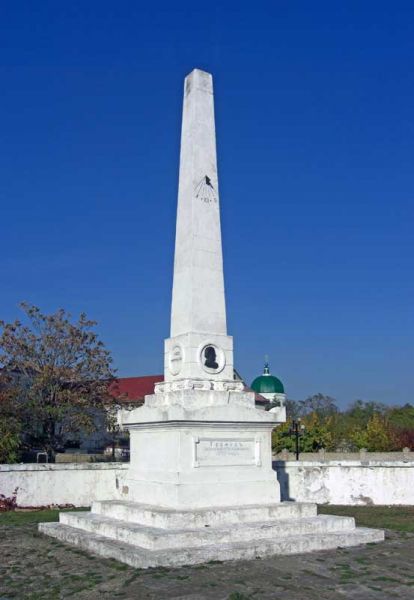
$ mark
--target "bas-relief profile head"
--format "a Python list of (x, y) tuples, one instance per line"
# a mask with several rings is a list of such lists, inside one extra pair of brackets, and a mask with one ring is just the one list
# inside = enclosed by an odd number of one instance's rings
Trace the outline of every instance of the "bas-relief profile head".
[(204, 355), (205, 359), (204, 365), (208, 368), (213, 369), (218, 369), (218, 364), (216, 361), (216, 352), (214, 347), (212, 346), (207, 346), (204, 351)]

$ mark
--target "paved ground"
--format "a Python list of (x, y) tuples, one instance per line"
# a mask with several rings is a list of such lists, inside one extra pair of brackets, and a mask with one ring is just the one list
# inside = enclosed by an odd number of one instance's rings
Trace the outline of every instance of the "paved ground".
[(414, 533), (388, 531), (385, 543), (350, 549), (341, 549), (298, 556), (276, 557), (248, 562), (215, 563), (178, 569), (137, 570), (111, 560), (103, 560), (38, 534), (36, 523), (30, 522), (16, 526), (0, 522), (0, 600), (50, 600), (70, 598), (82, 600), (128, 599), (187, 600), (211, 599), (218, 600), (276, 599), (291, 600), (334, 600), (342, 599), (369, 600), (414, 599)]

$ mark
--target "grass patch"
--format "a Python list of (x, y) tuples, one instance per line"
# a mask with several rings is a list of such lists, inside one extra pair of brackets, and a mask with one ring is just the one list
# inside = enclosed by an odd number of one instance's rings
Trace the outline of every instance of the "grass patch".
[[(364, 557), (357, 557), (353, 560), (358, 563), (365, 566), (366, 565), (370, 563), (372, 561), (368, 558)], [(394, 566), (393, 568), (395, 568)]]
[(337, 563), (329, 569), (339, 576), (339, 583), (350, 583), (354, 580), (360, 576), (360, 573), (352, 569), (350, 564), (344, 563)]
[(381, 587), (374, 586), (368, 585), (367, 587), (372, 590), (381, 592), (382, 591), (383, 591)]
[(134, 573), (128, 578), (123, 582), (122, 587), (126, 587), (128, 586), (140, 577), (142, 576), (142, 571), (138, 569), (136, 569)]
[(374, 578), (373, 577), (373, 581), (385, 582), (396, 583), (401, 583), (401, 580), (386, 576), (379, 576)]
[(318, 505), (318, 513), (323, 514), (354, 517), (357, 525), (367, 527), (396, 530), (401, 532), (414, 533), (414, 506), (348, 506), (326, 505)]
[(23, 510), (0, 512), (0, 525), (15, 526), (21, 526), (29, 524), (37, 524), (41, 522), (57, 522), (59, 519), (59, 512), (84, 511), (88, 511), (89, 507), (84, 508), (61, 509), (26, 510)]

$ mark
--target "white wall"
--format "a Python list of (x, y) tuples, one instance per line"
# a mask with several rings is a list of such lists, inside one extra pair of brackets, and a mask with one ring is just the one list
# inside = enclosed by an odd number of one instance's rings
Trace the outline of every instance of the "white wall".
[(303, 502), (312, 502), (345, 505), (414, 505), (414, 461), (343, 461), (276, 461), (274, 464), (281, 487), (282, 500), (293, 500)]
[(0, 465), (0, 493), (10, 498), (17, 487), (17, 506), (45, 506), (55, 504), (63, 505), (70, 504), (76, 506), (89, 506), (94, 499), (115, 499), (122, 496), (123, 478), (127, 471), (129, 465), (124, 463), (74, 463), (70, 464), (38, 464)]
[[(414, 461), (278, 461), (274, 463), (281, 486), (282, 500), (351, 505), (414, 505)], [(0, 465), (0, 493), (10, 497), (17, 486), (17, 501), (19, 506), (43, 506), (55, 504), (64, 505), (89, 506), (94, 499), (114, 499), (127, 497), (122, 491), (129, 464), (123, 463), (87, 463), (83, 464), (44, 464)]]

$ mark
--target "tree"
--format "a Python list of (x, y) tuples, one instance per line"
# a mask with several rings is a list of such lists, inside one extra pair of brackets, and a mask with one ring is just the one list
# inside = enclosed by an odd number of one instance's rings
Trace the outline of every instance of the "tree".
[(392, 429), (395, 440), (395, 445), (396, 449), (400, 450), (406, 447), (410, 448), (412, 451), (414, 448), (414, 406), (408, 403), (403, 406), (390, 408), (387, 412), (387, 419)]
[(111, 367), (112, 359), (109, 352), (93, 330), (96, 322), (88, 319), (83, 312), (76, 322), (71, 322), (71, 315), (61, 309), (50, 315), (42, 314), (39, 308), (23, 302), (22, 306), (27, 322), (24, 326), (19, 320), (12, 323), (0, 322), (0, 364), (5, 372), (13, 376), (14, 385), (19, 390), (14, 403), (22, 419), (22, 429), (26, 437), (52, 454), (63, 444), (66, 433), (91, 432), (97, 428), (97, 420), (102, 423), (102, 416), (107, 414), (107, 405), (114, 402), (107, 389), (115, 377)]
[(323, 448), (328, 450), (331, 449), (332, 441), (332, 436), (327, 425), (326, 418), (322, 418), (317, 412), (313, 412), (302, 420), (305, 427), (303, 435), (302, 444), (301, 448), (303, 452), (314, 452)]
[[(332, 442), (332, 437), (325, 420), (320, 418), (315, 412), (301, 419), (301, 421), (305, 427), (301, 433), (300, 442), (300, 452), (315, 452), (322, 448), (330, 449)], [(287, 422), (281, 425), (272, 432), (272, 449), (276, 452), (281, 452), (284, 448), (291, 452), (295, 451), (295, 437), (290, 432), (290, 428), (292, 424), (292, 420), (288, 420)]]
[(302, 416), (309, 415), (313, 413), (317, 414), (321, 418), (325, 418), (338, 412), (335, 399), (327, 395), (320, 393), (318, 393), (311, 396), (300, 402), (302, 409)]
[(375, 414), (384, 415), (387, 409), (387, 407), (383, 404), (370, 401), (366, 402), (362, 400), (355, 400), (344, 414), (349, 422), (350, 427), (366, 427), (369, 421), (373, 416)]
[(21, 429), (20, 420), (16, 409), (15, 396), (15, 390), (12, 385), (10, 380), (4, 372), (0, 372), (0, 463), (13, 463), (18, 461), (20, 455), (21, 439)]
[(412, 452), (414, 449), (414, 429), (397, 429), (394, 434), (396, 441), (396, 449), (400, 450), (404, 448), (409, 448)]
[(285, 423), (281, 423), (278, 427), (273, 430), (272, 435), (272, 450), (275, 452), (280, 452), (285, 448), (290, 451), (293, 451), (293, 438), (289, 433), (289, 429), (291, 425), (291, 421), (287, 420)]
[(388, 410), (387, 415), (389, 421), (391, 425), (398, 429), (407, 430), (414, 430), (414, 406), (408, 403), (401, 407), (393, 407)]
[(395, 438), (387, 420), (384, 416), (375, 412), (369, 420), (365, 429), (359, 428), (356, 429), (352, 432), (351, 437), (358, 448), (365, 448), (369, 451), (376, 452), (381, 452), (394, 450), (396, 442)]
[(285, 403), (286, 411), (286, 415), (288, 419), (297, 419), (301, 417), (303, 413), (302, 407), (300, 402), (297, 401), (292, 399), (286, 399)]

